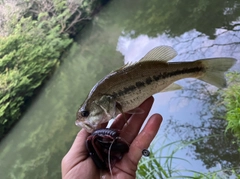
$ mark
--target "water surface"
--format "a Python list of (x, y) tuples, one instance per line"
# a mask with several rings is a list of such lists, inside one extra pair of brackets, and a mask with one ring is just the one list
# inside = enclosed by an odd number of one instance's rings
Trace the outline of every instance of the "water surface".
[[(5, 179), (22, 178), (61, 178), (60, 167), (61, 160), (70, 147), (75, 136), (79, 130), (74, 124), (76, 111), (93, 85), (111, 71), (121, 66), (126, 62), (137, 61), (151, 49), (159, 45), (172, 45), (179, 55), (173, 61), (184, 61), (223, 56), (228, 56), (238, 58), (240, 53), (240, 30), (238, 18), (239, 10), (238, 1), (211, 1), (201, 1), (203, 4), (188, 0), (182, 1), (159, 1), (153, 0), (147, 1), (139, 0), (129, 1), (124, 0), (120, 1), (113, 1), (103, 9), (85, 29), (71, 49), (65, 56), (62, 64), (32, 104), (21, 120), (0, 144), (0, 176)], [(216, 119), (211, 111), (215, 104), (214, 101), (208, 101), (209, 97), (206, 91), (214, 92), (216, 88), (191, 81), (182, 80), (178, 82), (187, 90), (183, 91), (163, 93), (155, 95), (155, 102), (150, 114), (159, 113), (163, 115), (164, 121), (161, 130), (158, 135), (167, 137), (159, 139), (158, 144), (162, 145), (163, 141), (168, 142), (179, 140), (194, 139), (211, 134), (223, 134), (224, 125), (221, 121)], [(212, 170), (224, 167), (233, 167), (239, 163), (240, 157), (229, 138), (220, 137), (213, 140), (209, 140), (181, 151), (177, 154), (181, 157), (187, 158), (191, 164), (177, 163), (177, 167), (206, 172), (208, 168)], [(239, 71), (239, 63), (233, 68)]]

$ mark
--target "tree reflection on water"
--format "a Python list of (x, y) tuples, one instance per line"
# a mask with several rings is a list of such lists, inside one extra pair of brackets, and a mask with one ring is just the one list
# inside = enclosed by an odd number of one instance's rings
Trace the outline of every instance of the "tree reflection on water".
[[(210, 39), (215, 39), (215, 32), (216, 28), (219, 28), (227, 30), (235, 31), (236, 27), (240, 25), (240, 23), (235, 21), (239, 20), (240, 8), (240, 0), (227, 0), (229, 1), (221, 0), (203, 0), (199, 1), (185, 0), (178, 1), (180, 0), (165, 1), (153, 0), (146, 1), (142, 0), (136, 0), (132, 2), (132, 6), (133, 10), (128, 12), (127, 14), (129, 20), (127, 21), (125, 30), (129, 32), (133, 30), (135, 31), (134, 36), (138, 36), (142, 34), (147, 34), (147, 35), (155, 38), (158, 34), (165, 33), (172, 37), (179, 36), (186, 32), (196, 29), (196, 31), (203, 33), (210, 37)], [(139, 9), (139, 6), (144, 8), (146, 10)], [(130, 20), (134, 18), (134, 21)]]
[[(173, 134), (176, 133), (181, 136), (183, 141), (195, 141), (190, 147), (194, 154), (193, 158), (201, 160), (208, 169), (215, 167), (220, 164), (223, 169), (227, 169), (237, 167), (239, 167), (240, 154), (238, 150), (238, 146), (235, 141), (236, 139), (230, 131), (225, 132), (227, 121), (223, 118), (225, 118), (226, 110), (222, 101), (223, 101), (221, 91), (212, 92), (209, 84), (194, 81), (189, 83), (188, 87), (184, 89), (178, 98), (172, 99), (172, 101), (176, 102), (182, 99), (197, 100), (199, 105), (201, 106), (197, 112), (200, 119), (193, 119), (198, 121), (198, 124), (194, 123), (194, 124), (187, 122), (184, 123), (175, 119), (170, 119), (168, 122), (168, 127), (173, 129)], [(238, 168), (238, 174), (240, 171)]]
[[(199, 1), (185, 0), (180, 1), (178, 0), (167, 1), (151, 0), (147, 1), (141, 0), (135, 0), (127, 4), (134, 10), (126, 12), (125, 16), (127, 17), (124, 23), (125, 27), (124, 36), (134, 38), (142, 36), (145, 34), (149, 37), (157, 37), (161, 43), (167, 42), (173, 46), (178, 52), (177, 61), (181, 61), (224, 56), (239, 57), (240, 51), (240, 24), (239, 20), (240, 8), (240, 0), (231, 0), (227, 1), (221, 0), (203, 0)], [(237, 144), (233, 142), (236, 141), (230, 131), (225, 132), (226, 120), (224, 119), (226, 112), (220, 91), (214, 92), (207, 84), (199, 82), (191, 82), (186, 90), (185, 85), (181, 95), (173, 102), (188, 99), (199, 105), (198, 112), (199, 119), (194, 119), (194, 121), (199, 121), (199, 125), (180, 122), (173, 118), (169, 120), (166, 129), (171, 128), (184, 140), (190, 141), (205, 137), (203, 140), (199, 140), (191, 145), (191, 150), (194, 151), (195, 159), (200, 159), (208, 169), (214, 167), (218, 164), (223, 168), (228, 168), (239, 167), (240, 155)]]

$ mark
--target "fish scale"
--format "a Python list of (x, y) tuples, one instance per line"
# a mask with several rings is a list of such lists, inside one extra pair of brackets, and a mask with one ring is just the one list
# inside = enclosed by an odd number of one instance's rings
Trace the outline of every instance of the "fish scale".
[(236, 59), (232, 58), (214, 58), (198, 60), (190, 62), (167, 62), (177, 55), (176, 51), (172, 48), (168, 46), (160, 46), (153, 49), (144, 56), (138, 63), (128, 64), (109, 74), (101, 80), (94, 86), (77, 112), (77, 116), (76, 125), (85, 128), (89, 133), (98, 128), (99, 125), (108, 121), (120, 113), (124, 113), (129, 112), (133, 113), (138, 106), (148, 98), (154, 94), (160, 92), (180, 89), (181, 87), (173, 82), (186, 78), (196, 78), (221, 88), (226, 86), (226, 81), (223, 74), (236, 63)]

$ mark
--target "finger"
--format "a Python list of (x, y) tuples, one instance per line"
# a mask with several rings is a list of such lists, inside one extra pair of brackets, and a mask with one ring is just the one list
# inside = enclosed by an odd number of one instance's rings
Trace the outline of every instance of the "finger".
[(66, 155), (69, 159), (70, 160), (75, 158), (79, 158), (81, 155), (86, 156), (87, 152), (86, 145), (85, 147), (85, 142), (87, 138), (90, 134), (84, 129), (81, 129), (81, 130), (77, 135), (70, 149)]
[(77, 135), (70, 149), (67, 154), (66, 154), (62, 160), (62, 173), (65, 174), (72, 168), (76, 165), (81, 161), (86, 160), (84, 159), (88, 158), (88, 154), (87, 150), (85, 146), (85, 143), (86, 139), (89, 135), (85, 129), (81, 129), (81, 130)]
[(131, 143), (135, 137), (136, 137), (140, 130), (142, 125), (146, 119), (152, 106), (154, 99), (153, 97), (150, 97), (139, 106), (140, 108), (144, 110), (144, 113), (142, 114), (136, 114), (132, 115), (132, 116), (129, 121), (124, 127), (121, 132), (121, 137), (127, 141), (127, 142)]
[(144, 128), (141, 132), (134, 140), (130, 146), (129, 152), (128, 152), (127, 156), (133, 165), (133, 167), (137, 165), (142, 155), (142, 153), (143, 149), (147, 149), (152, 141), (156, 135), (160, 127), (162, 120), (162, 116), (158, 114), (154, 114), (153, 117), (152, 115)]
[[(66, 176), (69, 173), (71, 173), (71, 170), (79, 170), (79, 166), (81, 166), (81, 163), (84, 162), (86, 166), (92, 166), (91, 168), (91, 172), (96, 173), (97, 173), (97, 171), (93, 161), (89, 156), (85, 143), (85, 142), (87, 138), (90, 134), (84, 129), (81, 129), (81, 130), (77, 135), (69, 151), (64, 157), (62, 160), (61, 166), (62, 170), (62, 176)], [(89, 173), (88, 171), (87, 173)], [(72, 178), (71, 176), (70, 178)]]
[(121, 130), (126, 122), (127, 122), (132, 115), (133, 114), (129, 114), (125, 113), (126, 114), (121, 114), (117, 116), (117, 117), (114, 121), (110, 128), (114, 129), (118, 129)]

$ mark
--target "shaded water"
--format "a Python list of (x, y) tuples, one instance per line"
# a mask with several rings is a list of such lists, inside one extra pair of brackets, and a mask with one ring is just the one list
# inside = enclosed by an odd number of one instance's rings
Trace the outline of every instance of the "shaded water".
[[(74, 44), (71, 50), (65, 56), (64, 62), (59, 68), (21, 120), (0, 144), (0, 178), (60, 178), (60, 161), (70, 147), (75, 136), (79, 130), (74, 124), (76, 111), (93, 85), (101, 78), (111, 71), (123, 65), (123, 57), (125, 62), (139, 60), (147, 51), (160, 44), (173, 46), (179, 54), (174, 60), (179, 61), (193, 60), (201, 58), (223, 56), (230, 56), (238, 59), (240, 52), (240, 30), (238, 18), (239, 10), (239, 1), (203, 1), (199, 3), (188, 0), (180, 2), (176, 0), (163, 2), (154, 0), (146, 1), (141, 0), (129, 1), (124, 0), (120, 1), (113, 1), (106, 7), (102, 11), (84, 31), (79, 38), (78, 43)], [(175, 141), (181, 139), (194, 139), (206, 135), (223, 133), (222, 124), (219, 120), (215, 119), (209, 108), (213, 106), (214, 102), (202, 99), (210, 99), (204, 91), (215, 91), (215, 87), (203, 86), (199, 83), (195, 84), (196, 88), (182, 79), (179, 83), (189, 90), (154, 95), (155, 101), (151, 113), (161, 113), (165, 119), (159, 136), (167, 135), (167, 141)], [(191, 164), (180, 163), (177, 167), (204, 171), (209, 168), (219, 167), (219, 164), (229, 167), (235, 166), (239, 163), (240, 157), (229, 140), (222, 137), (212, 141), (210, 140), (186, 150), (180, 151), (179, 156), (187, 157)], [(239, 64), (234, 68), (239, 70)], [(162, 144), (162, 139), (157, 143)]]

